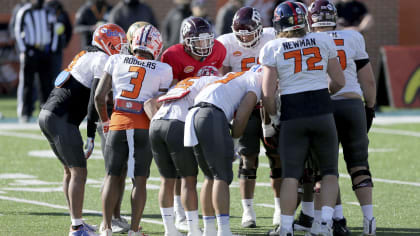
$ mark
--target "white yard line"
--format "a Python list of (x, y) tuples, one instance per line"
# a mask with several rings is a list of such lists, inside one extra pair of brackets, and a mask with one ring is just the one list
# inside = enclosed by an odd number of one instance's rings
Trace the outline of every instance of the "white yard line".
[[(47, 203), (45, 202), (30, 200), (18, 198), (3, 196), (0, 195), (0, 200), (12, 201), (21, 203), (25, 203), (35, 205), (43, 206), (57, 209), (61, 209), (68, 210), (68, 207), (66, 206), (59, 205)], [(154, 224), (163, 225), (163, 222), (161, 221), (144, 218), (143, 219), (142, 217), (141, 222), (150, 223)], [(83, 209), (83, 213), (88, 213), (98, 215), (102, 215), (102, 212), (100, 211)]]

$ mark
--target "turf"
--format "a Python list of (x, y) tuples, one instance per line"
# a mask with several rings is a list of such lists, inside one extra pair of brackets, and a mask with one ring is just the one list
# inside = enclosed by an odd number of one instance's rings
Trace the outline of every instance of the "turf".
[[(39, 129), (27, 130), (13, 129), (6, 132), (17, 134), (31, 134), (23, 137), (11, 136), (0, 128), (0, 235), (67, 235), (70, 224), (70, 220), (61, 186), (63, 172), (60, 162), (55, 158), (41, 158), (30, 155), (30, 151), (50, 151), (48, 143), (45, 139), (37, 139), (33, 137), (42, 137)], [(370, 164), (372, 173), (375, 179), (374, 196), (374, 213), (377, 220), (377, 235), (420, 235), (420, 215), (418, 210), (420, 190), (420, 173), (417, 169), (420, 165), (419, 153), (420, 125), (416, 124), (400, 124), (383, 126), (375, 125), (370, 134)], [(234, 233), (242, 235), (264, 235), (271, 228), (273, 208), (261, 206), (260, 204), (274, 205), (273, 196), (269, 183), (269, 172), (267, 159), (261, 155), (257, 183), (254, 203), (257, 216), (257, 229), (244, 229), (240, 227), (242, 211), (236, 174), (238, 165), (234, 164), (234, 180), (231, 186), (231, 226)], [(101, 207), (100, 188), (104, 173), (104, 161), (100, 158), (93, 158), (88, 161), (88, 180), (85, 196), (84, 209), (89, 212), (83, 215), (88, 223), (100, 225), (101, 219)], [(141, 224), (146, 234), (153, 235), (164, 235), (163, 225), (150, 222), (162, 222), (157, 200), (160, 181), (156, 166), (152, 163), (151, 176), (148, 182), (148, 197), (144, 214), (144, 220)], [(362, 225), (362, 214), (359, 206), (355, 205), (356, 199), (351, 188), (349, 177), (343, 176), (340, 180), (344, 213), (354, 236), (360, 234)], [(129, 198), (131, 183), (127, 181), (122, 210), (123, 216), (129, 216), (130, 208), (130, 202)], [(25, 178), (5, 178), (4, 173), (23, 174)], [(340, 153), (340, 174), (346, 174), (346, 169)], [(4, 104), (11, 104), (0, 99), (0, 106), (3, 112)], [(198, 183), (202, 183), (204, 177), (200, 174)], [(99, 138), (95, 150), (99, 153)], [(81, 133), (85, 134), (87, 130), (83, 129)], [(6, 115), (13, 112), (5, 112)]]

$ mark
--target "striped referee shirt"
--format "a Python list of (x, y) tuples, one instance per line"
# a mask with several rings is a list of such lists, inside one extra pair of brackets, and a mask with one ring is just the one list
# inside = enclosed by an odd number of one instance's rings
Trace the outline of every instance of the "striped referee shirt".
[(55, 27), (57, 22), (55, 13), (53, 9), (48, 8), (44, 7), (39, 9), (32, 8), (32, 4), (29, 3), (24, 5), (17, 12), (14, 30), (18, 47), (20, 52), (25, 52), (29, 48), (35, 48), (42, 51), (47, 52), (51, 51), (54, 52), (57, 50), (58, 36), (55, 31)]

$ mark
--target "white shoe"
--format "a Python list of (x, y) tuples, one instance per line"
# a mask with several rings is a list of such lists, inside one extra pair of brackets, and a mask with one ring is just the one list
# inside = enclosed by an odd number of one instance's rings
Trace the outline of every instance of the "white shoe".
[(188, 224), (186, 218), (176, 218), (175, 221), (175, 227), (180, 231), (188, 231), (189, 227), (188, 229)]
[(256, 228), (256, 216), (255, 212), (253, 208), (247, 208), (249, 209), (245, 209), (243, 213), (242, 218), (241, 226), (245, 228)]
[(145, 234), (141, 233), (141, 231), (140, 230), (136, 232), (131, 230), (128, 231), (128, 236), (147, 236)]
[(309, 236), (318, 235), (320, 232), (321, 225), (320, 222), (316, 221), (313, 221), (312, 226), (309, 232), (305, 232), (305, 236)]
[(365, 217), (364, 216), (363, 225), (363, 229), (364, 227), (363, 234), (365, 236), (371, 236), (376, 235), (376, 219), (374, 217), (370, 220), (369, 220)]
[(112, 236), (112, 230), (110, 229), (103, 229), (105, 230), (101, 230), (100, 235), (101, 236)]
[(325, 222), (322, 222), (320, 226), (320, 230), (318, 234), (318, 236), (333, 236), (333, 231), (331, 227)]
[(81, 226), (80, 226), (78, 230), (73, 230), (70, 226), (70, 231), (68, 235), (71, 236), (100, 236), (98, 235), (94, 232), (87, 228), (87, 227), (83, 225)]
[(128, 232), (129, 228), (130, 230), (130, 225), (126, 219), (122, 218), (113, 218), (111, 222), (112, 231), (115, 233), (123, 233)]
[(96, 232), (98, 228), (97, 225), (93, 225), (87, 224), (84, 220), (83, 222), (83, 226), (87, 228), (89, 231)]
[(276, 226), (281, 224), (281, 211), (276, 209), (274, 212), (273, 217), (273, 225), (275, 225)]

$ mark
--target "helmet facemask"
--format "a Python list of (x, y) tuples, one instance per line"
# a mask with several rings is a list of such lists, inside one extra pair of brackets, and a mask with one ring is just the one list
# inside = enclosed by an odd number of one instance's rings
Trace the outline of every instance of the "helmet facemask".
[(211, 34), (207, 33), (200, 33), (198, 37), (187, 37), (184, 42), (191, 52), (193, 54), (197, 56), (204, 57), (208, 56), (212, 53), (212, 49), (214, 44), (214, 35), (212, 32)]

